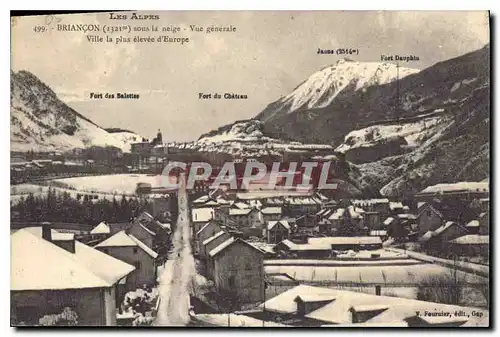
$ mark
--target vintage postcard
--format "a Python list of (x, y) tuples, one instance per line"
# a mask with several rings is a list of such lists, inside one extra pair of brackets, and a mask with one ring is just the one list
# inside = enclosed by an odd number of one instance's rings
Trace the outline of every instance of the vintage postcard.
[(490, 327), (490, 196), (490, 12), (484, 11), (123, 11), (119, 12), (11, 14), (10, 145), (11, 326), (293, 327), (461, 327)]

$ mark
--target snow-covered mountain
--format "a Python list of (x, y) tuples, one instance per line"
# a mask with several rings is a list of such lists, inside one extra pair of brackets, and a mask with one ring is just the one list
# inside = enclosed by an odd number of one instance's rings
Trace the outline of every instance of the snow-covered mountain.
[(393, 81), (397, 76), (397, 65), (341, 61), (314, 74), (289, 94), (272, 103), (253, 120), (236, 122), (202, 136), (196, 144), (215, 149), (232, 148), (239, 153), (241, 148), (289, 148), (291, 144), (324, 144), (332, 146), (332, 155), (343, 153), (349, 165), (348, 179), (361, 190), (378, 190), (382, 195), (393, 196), (413, 191), (419, 191), (430, 185), (463, 181), (479, 181), (489, 177), (490, 48), (488, 43), (484, 48), (434, 65), (421, 71), (399, 68), (399, 81)]
[(356, 62), (345, 59), (341, 59), (335, 64), (324, 68), (310, 76), (309, 78), (298, 86), (289, 94), (272, 103), (260, 114), (256, 117), (266, 122), (284, 115), (294, 112), (327, 107), (340, 95), (346, 95), (360, 90), (364, 90), (369, 86), (385, 84), (406, 76), (417, 73), (419, 69), (414, 69), (402, 67), (398, 68), (395, 64), (374, 62)]
[(129, 152), (131, 140), (137, 135), (129, 132), (125, 134), (110, 133), (103, 129), (68, 106), (58, 98), (54, 91), (31, 73), (26, 71), (20, 71), (16, 73), (11, 71), (11, 151), (64, 151), (76, 148), (85, 148), (93, 146), (114, 146), (125, 152)]

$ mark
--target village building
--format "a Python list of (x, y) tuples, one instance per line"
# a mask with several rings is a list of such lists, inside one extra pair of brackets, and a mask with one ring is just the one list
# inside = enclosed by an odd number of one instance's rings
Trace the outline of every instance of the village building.
[(443, 223), (444, 218), (442, 213), (429, 203), (424, 203), (426, 204), (421, 205), (417, 212), (419, 212), (417, 216), (418, 222), (418, 230), (420, 236), (429, 231), (433, 231), (440, 227)]
[(282, 215), (282, 208), (280, 207), (265, 207), (261, 209), (262, 219), (262, 221), (266, 223), (270, 221), (276, 221), (280, 219)]
[[(208, 259), (208, 252), (218, 246), (219, 244), (233, 236), (231, 234), (221, 229), (221, 230), (203, 241), (200, 247), (199, 257), (202, 259)], [(211, 266), (206, 266), (209, 267)]]
[(208, 222), (196, 233), (195, 238), (195, 255), (198, 255), (202, 248), (202, 243), (209, 238), (218, 233), (222, 231), (222, 228), (217, 221), (213, 220), (212, 220)]
[(351, 205), (344, 208), (339, 208), (332, 213), (328, 218), (330, 222), (330, 227), (328, 232), (333, 235), (343, 235), (345, 234), (354, 235), (363, 230), (364, 228), (364, 210)]
[(285, 219), (281, 221), (271, 221), (267, 222), (267, 225), (264, 231), (263, 235), (266, 239), (268, 243), (276, 244), (286, 239), (289, 239), (291, 232), (291, 228), (289, 224)]
[(232, 308), (237, 309), (243, 304), (252, 303), (258, 303), (264, 301), (264, 269), (263, 264), (264, 252), (242, 239), (231, 237), (218, 245), (208, 253), (212, 267), (212, 273), (211, 277), (214, 283), (220, 297), (224, 298), (228, 298)]
[(396, 326), (405, 327), (485, 327), (489, 326), (488, 310), (437, 303), (432, 303), (433, 312), (470, 312), (475, 311), (478, 315), (469, 315), (459, 316), (452, 315), (426, 316), (418, 314), (429, 310), (429, 302), (397, 297), (381, 296), (357, 292), (305, 285), (298, 285), (268, 300), (259, 306), (260, 311), (246, 314), (255, 318), (294, 326), (327, 327), (392, 327)]
[(379, 236), (356, 236), (346, 237), (342, 236), (340, 237), (327, 237), (309, 238), (308, 241), (309, 244), (318, 245), (329, 245), (331, 250), (343, 251), (346, 250), (353, 250), (357, 251), (362, 250), (371, 250), (378, 249), (382, 248), (382, 242)]
[(322, 243), (297, 243), (290, 240), (283, 240), (283, 241), (275, 245), (274, 250), (281, 256), (292, 258), (327, 258), (332, 254), (332, 250), (331, 245)]
[(124, 231), (121, 231), (104, 241), (94, 247), (102, 252), (122, 261), (134, 266), (135, 270), (126, 278), (126, 287), (127, 291), (132, 291), (143, 287), (143, 285), (155, 285), (157, 277), (157, 265), (156, 261), (158, 254), (132, 234), (128, 234)]
[(490, 219), (490, 214), (488, 209), (487, 211), (480, 214), (479, 217), (479, 229), (478, 233), (481, 235), (489, 235)]
[(193, 235), (199, 231), (207, 222), (213, 219), (214, 219), (214, 215), (215, 211), (214, 208), (206, 207), (208, 208), (193, 208), (191, 211), (191, 219), (193, 226)]
[(23, 323), (27, 325), (38, 325), (41, 317), (48, 314), (61, 313), (66, 306), (78, 314), (78, 324), (86, 326), (111, 326), (116, 325), (116, 308), (121, 299), (117, 296), (120, 281), (135, 270), (134, 266), (121, 261), (75, 240), (73, 234), (59, 233), (47, 227), (38, 227), (21, 229), (11, 235), (11, 325), (18, 325)]
[(356, 200), (352, 200), (352, 204), (357, 207), (361, 208), (368, 212), (378, 213), (381, 218), (385, 218), (390, 215), (391, 211), (390, 206), (389, 208), (390, 203), (389, 199), (385, 198), (380, 198), (376, 199), (368, 199)]
[(468, 233), (466, 228), (453, 221), (448, 221), (440, 227), (433, 231), (429, 231), (422, 236), (419, 241), (423, 249), (433, 252), (442, 252), (444, 247), (446, 247), (447, 243), (452, 240)]
[(469, 234), (462, 236), (458, 237), (450, 241), (448, 246), (452, 253), (458, 256), (479, 257), (488, 258), (489, 254), (489, 235)]

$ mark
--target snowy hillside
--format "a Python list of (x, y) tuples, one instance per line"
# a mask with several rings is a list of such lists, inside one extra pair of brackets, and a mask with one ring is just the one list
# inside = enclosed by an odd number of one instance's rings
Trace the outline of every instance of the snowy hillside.
[[(451, 120), (450, 115), (427, 117), (423, 116), (421, 119), (406, 123), (402, 122), (387, 124), (379, 124), (352, 131), (347, 134), (343, 143), (336, 148), (337, 152), (345, 153), (356, 148), (363, 147), (368, 148), (376, 145), (388, 140), (400, 137), (404, 139), (407, 146), (412, 147), (419, 146), (438, 131), (448, 125)], [(443, 113), (445, 109), (440, 109)]]
[[(345, 60), (339, 60), (336, 64), (326, 67), (312, 75), (289, 94), (273, 103), (256, 118), (267, 121), (277, 115), (281, 115), (290, 113), (294, 111), (317, 108), (324, 108), (331, 104), (340, 93), (344, 94), (364, 89), (370, 86), (389, 83), (397, 79), (398, 74), (398, 70), (395, 64), (388, 63), (368, 62), (356, 62)], [(418, 72), (420, 70), (401, 67), (399, 69), (399, 79)]]
[(122, 135), (109, 133), (68, 106), (58, 98), (54, 91), (42, 82), (34, 75), (26, 71), (21, 71), (17, 73), (11, 72), (11, 151), (26, 151), (30, 150), (41, 151), (64, 151), (76, 148), (84, 148), (92, 146), (111, 146), (119, 148), (123, 151), (130, 151), (130, 140), (132, 135)]

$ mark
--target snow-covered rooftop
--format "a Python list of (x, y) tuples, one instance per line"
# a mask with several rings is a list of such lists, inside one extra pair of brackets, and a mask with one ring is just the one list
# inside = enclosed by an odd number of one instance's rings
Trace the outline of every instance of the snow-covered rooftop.
[(266, 207), (262, 209), (261, 208), (261, 213), (266, 215), (275, 214), (281, 214), (282, 212), (282, 208), (280, 207)]
[(135, 267), (114, 258), (82, 243), (75, 241), (75, 254), (65, 250), (25, 229), (22, 229), (11, 235), (11, 291), (36, 290), (53, 290), (110, 287), (134, 270)]
[(280, 224), (287, 229), (290, 230), (290, 226), (288, 222), (289, 221), (284, 220), (282, 221), (269, 221), (267, 225), (267, 229), (269, 230), (273, 229), (276, 225)]
[[(368, 310), (377, 312), (374, 317), (369, 318), (364, 324), (377, 325), (377, 324), (389, 326), (396, 324), (404, 325), (405, 319), (416, 316), (416, 312), (458, 312), (463, 311), (470, 312), (475, 311), (482, 314), (482, 317), (470, 315), (466, 319), (465, 326), (488, 326), (488, 310), (456, 306), (395, 297), (379, 296), (357, 292), (348, 291), (304, 285), (299, 285), (274, 297), (259, 306), (261, 308), (273, 312), (291, 314), (297, 314), (297, 304), (294, 300), (298, 297), (305, 296), (320, 301), (324, 299), (335, 299), (323, 306), (305, 315), (305, 317), (331, 324), (342, 324), (346, 326), (353, 324), (351, 310), (364, 311)], [(457, 319), (455, 317), (450, 317), (446, 322)], [(435, 324), (435, 321), (429, 323)]]
[(90, 231), (90, 234), (108, 234), (110, 233), (110, 229), (108, 225), (104, 222), (102, 222), (99, 224)]
[(100, 243), (95, 246), (96, 248), (119, 247), (138, 247), (145, 251), (149, 255), (153, 258), (155, 258), (159, 255), (151, 249), (145, 244), (141, 241), (132, 235), (128, 234), (124, 231), (120, 231), (106, 240)]
[(468, 244), (489, 244), (489, 235), (485, 235), (469, 234), (470, 235), (465, 235), (454, 239), (450, 241), (450, 243), (467, 245)]
[(362, 237), (361, 236), (357, 237), (331, 237), (309, 238), (307, 243), (314, 245), (365, 245), (378, 244), (382, 244), (381, 238), (377, 237), (366, 236)]

